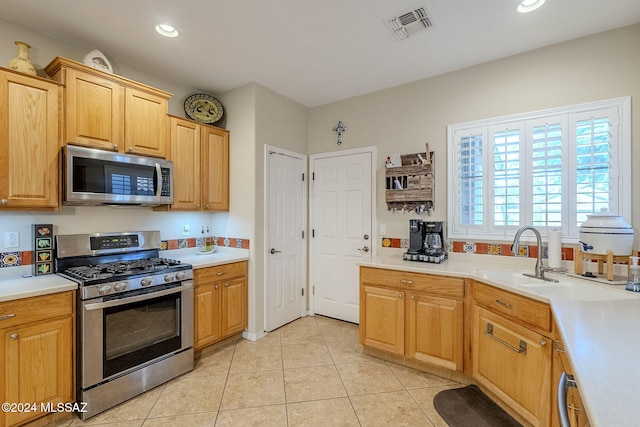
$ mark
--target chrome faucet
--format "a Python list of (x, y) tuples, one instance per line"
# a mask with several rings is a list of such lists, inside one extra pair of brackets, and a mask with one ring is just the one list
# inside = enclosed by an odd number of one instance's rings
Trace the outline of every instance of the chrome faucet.
[(553, 269), (543, 266), (542, 257), (542, 239), (538, 230), (531, 226), (523, 226), (516, 232), (511, 249), (514, 254), (518, 255), (520, 248), (520, 238), (523, 232), (527, 230), (531, 230), (535, 234), (537, 243), (537, 259), (535, 267), (535, 273), (533, 274), (523, 273), (523, 275), (551, 282), (557, 282), (557, 280), (545, 277), (544, 273)]

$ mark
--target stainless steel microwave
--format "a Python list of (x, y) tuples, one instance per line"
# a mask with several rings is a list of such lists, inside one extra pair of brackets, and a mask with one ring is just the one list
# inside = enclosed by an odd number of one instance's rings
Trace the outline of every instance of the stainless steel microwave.
[(173, 203), (173, 163), (167, 160), (141, 156), (118, 153), (70, 145), (63, 147), (63, 205), (75, 205), (142, 206), (155, 206)]

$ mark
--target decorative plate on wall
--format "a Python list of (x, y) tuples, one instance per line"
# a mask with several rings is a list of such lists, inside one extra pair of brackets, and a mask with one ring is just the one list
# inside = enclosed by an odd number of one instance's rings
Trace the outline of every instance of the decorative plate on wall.
[(195, 94), (190, 96), (185, 100), (184, 107), (186, 115), (190, 118), (196, 121), (207, 124), (213, 124), (221, 120), (224, 114), (224, 109), (221, 103), (217, 99), (210, 95), (204, 94)]

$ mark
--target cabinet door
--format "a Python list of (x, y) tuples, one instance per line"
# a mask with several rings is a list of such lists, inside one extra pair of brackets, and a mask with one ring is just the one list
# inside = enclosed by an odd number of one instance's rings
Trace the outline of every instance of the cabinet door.
[(214, 211), (229, 211), (229, 132), (222, 129), (207, 126), (203, 126), (202, 135), (203, 144), (202, 147), (203, 205), (203, 210)]
[(171, 153), (170, 158), (174, 163), (174, 201), (170, 209), (197, 210), (201, 209), (201, 161), (201, 126), (194, 122), (188, 120), (184, 120), (174, 117), (170, 117), (170, 148)]
[(61, 88), (58, 84), (14, 73), (0, 71), (0, 104), (4, 107), (0, 108), (0, 208), (31, 208), (58, 209), (59, 177), (58, 153), (60, 146), (60, 132)]
[(547, 338), (479, 307), (474, 305), (473, 368), (474, 376), (478, 382), (489, 389), (521, 415), (534, 426), (549, 426), (550, 407), (551, 349)]
[[(552, 378), (551, 427), (560, 427), (559, 415), (557, 401), (558, 394), (557, 392), (558, 386), (562, 373), (572, 374), (571, 368), (569, 364), (563, 344), (557, 336), (553, 343), (552, 360)], [(590, 424), (577, 387), (568, 387), (566, 405), (571, 427), (588, 427)]]
[(222, 337), (226, 337), (243, 331), (247, 325), (247, 279), (243, 277), (223, 282), (222, 283)]
[(404, 356), (404, 321), (405, 317), (404, 300), (405, 292), (370, 286), (361, 286), (360, 307), (360, 343), (396, 354)]
[(195, 312), (194, 327), (195, 331), (194, 348), (198, 349), (221, 339), (221, 316), (220, 312), (221, 300), (221, 296), (220, 283), (215, 283), (207, 283), (196, 286), (194, 293), (194, 304)]
[(419, 360), (462, 372), (463, 368), (463, 303), (459, 301), (433, 297), (421, 294), (412, 293), (409, 297), (408, 308), (409, 312), (408, 339), (408, 356)]
[(124, 137), (124, 87), (115, 82), (71, 68), (66, 68), (65, 106), (66, 122), (65, 128), (66, 132), (64, 143), (70, 142), (80, 145), (113, 151), (123, 151)]
[(168, 98), (157, 94), (127, 87), (125, 94), (126, 99), (125, 106), (125, 152), (135, 154), (166, 158), (166, 152), (168, 125), (167, 121), (168, 105)]
[(4, 425), (14, 425), (39, 416), (40, 403), (50, 402), (54, 405), (72, 401), (74, 396), (72, 380), (73, 376), (73, 339), (72, 318), (65, 318), (30, 324), (26, 326), (3, 330), (1, 339), (4, 357), (3, 368), (5, 391), (2, 402), (36, 403), (38, 412), (11, 412), (5, 413)]

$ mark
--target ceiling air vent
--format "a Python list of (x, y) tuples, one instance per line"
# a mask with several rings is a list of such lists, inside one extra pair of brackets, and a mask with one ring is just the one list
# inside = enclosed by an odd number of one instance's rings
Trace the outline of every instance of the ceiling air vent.
[(415, 9), (390, 18), (386, 20), (387, 24), (392, 31), (395, 37), (399, 40), (409, 37), (410, 33), (429, 28), (433, 25), (426, 11), (422, 6)]

